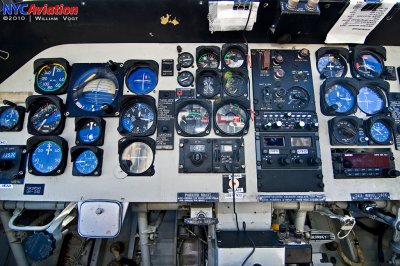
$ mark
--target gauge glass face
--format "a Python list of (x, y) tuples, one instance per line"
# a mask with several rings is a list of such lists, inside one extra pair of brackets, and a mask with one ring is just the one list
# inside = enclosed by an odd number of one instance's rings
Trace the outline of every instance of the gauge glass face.
[(218, 68), (219, 64), (219, 59), (217, 55), (213, 52), (204, 52), (206, 53), (201, 54), (198, 59), (197, 62), (197, 66), (200, 68)]
[(53, 104), (49, 103), (46, 103), (41, 106), (37, 109), (35, 111), (33, 115), (31, 116), (30, 121), (35, 131), (46, 134), (50, 133), (56, 130), (59, 125), (61, 121), (61, 112), (57, 106)]
[(134, 142), (127, 146), (122, 153), (121, 158), (121, 162), (124, 168), (128, 170), (131, 174), (141, 174), (148, 170), (151, 166), (153, 161), (153, 157), (154, 157), (152, 149), (145, 143), (141, 142)]
[(184, 71), (180, 73), (179, 72), (177, 79), (178, 82), (180, 86), (185, 87), (187, 87), (193, 84), (194, 80), (194, 77), (192, 73), (188, 71)]
[(136, 134), (144, 135), (154, 125), (155, 121), (155, 113), (153, 109), (148, 104), (142, 103), (135, 103), (130, 107), (126, 109), (121, 116), (122, 125), (123, 129), (131, 133)]
[(230, 68), (238, 68), (242, 67), (245, 62), (245, 56), (242, 52), (237, 49), (231, 49), (226, 52), (224, 56), (224, 61), (226, 65)]
[(381, 143), (385, 143), (389, 141), (391, 136), (391, 133), (390, 128), (384, 123), (379, 121), (374, 123), (373, 123), (370, 128), (370, 134), (372, 139), (376, 142)]
[(10, 129), (16, 126), (17, 125), (20, 118), (20, 116), (18, 112), (15, 108), (11, 107), (10, 107), (3, 110), (0, 115), (0, 126), (7, 129)]
[(57, 169), (61, 163), (63, 158), (62, 151), (61, 147), (56, 143), (52, 141), (45, 141), (37, 145), (31, 156), (31, 162), (33, 167), (36, 171), (40, 173), (45, 174), (49, 173)]
[(36, 75), (36, 83), (37, 85), (42, 91), (47, 92), (54, 92), (58, 90), (62, 87), (63, 87), (67, 79), (67, 74), (66, 70), (61, 64), (55, 63), (50, 63), (52, 64), (47, 64), (41, 67)]
[(329, 88), (325, 94), (325, 100), (328, 106), (331, 106), (336, 105), (336, 112), (340, 113), (344, 113), (349, 111), (354, 107), (355, 103), (355, 98), (351, 91), (344, 86), (340, 84), (337, 84)]
[(334, 135), (337, 141), (341, 143), (346, 145), (351, 144), (355, 144), (356, 142), (357, 134), (358, 130), (356, 125), (350, 120), (346, 119), (342, 119), (337, 122), (334, 126)]
[(234, 97), (238, 97), (244, 95), (247, 90), (247, 83), (245, 79), (242, 76), (234, 74), (229, 71), (224, 74), (225, 85), (224, 83), (224, 85), (226, 93), (230, 96)]
[(198, 104), (188, 104), (179, 110), (177, 117), (178, 125), (180, 130), (189, 135), (196, 135), (204, 133), (210, 125), (210, 115), (208, 110), (204, 107)]
[(370, 115), (375, 114), (381, 111), (385, 106), (385, 99), (383, 99), (381, 94), (375, 89), (368, 87), (362, 87), (359, 91), (357, 98), (358, 107), (365, 113)]
[(140, 68), (136, 68), (133, 72), (131, 72), (127, 78), (127, 86), (133, 93), (140, 94), (146, 94), (150, 92), (156, 87), (157, 83), (157, 75), (155, 71), (147, 67), (138, 67)]
[(88, 144), (95, 142), (100, 138), (101, 134), (101, 130), (100, 125), (99, 125), (94, 121), (87, 121), (79, 130), (78, 134), (79, 138), (83, 143)]
[(93, 151), (89, 150), (85, 150), (78, 156), (74, 163), (75, 168), (79, 173), (83, 175), (87, 175), (91, 174), (97, 169), (98, 165), (98, 159), (96, 155)]
[(325, 77), (325, 78), (336, 77), (344, 77), (346, 73), (346, 68), (345, 66), (346, 62), (338, 56), (337, 55), (329, 54), (325, 54), (318, 59), (318, 63), (317, 66), (319, 73)]
[(383, 66), (382, 61), (378, 59), (375, 55), (368, 53), (363, 53), (358, 56), (355, 60), (355, 67), (359, 75), (365, 78), (371, 79), (380, 77), (383, 71)]
[(286, 95), (288, 98), (287, 104), (289, 105), (291, 109), (302, 109), (306, 107), (309, 103), (310, 102), (310, 98), (308, 93), (305, 89), (296, 86), (289, 89)]
[(181, 53), (178, 58), (178, 62), (183, 68), (187, 68), (193, 65), (194, 61), (194, 59), (193, 55), (187, 52), (183, 52), (185, 53)]
[(73, 100), (76, 106), (81, 109), (85, 111), (92, 112), (100, 111), (108, 105), (112, 104), (117, 94), (118, 88), (118, 82), (114, 74), (110, 71), (104, 68), (95, 68), (86, 72), (75, 82), (73, 90)]
[(216, 113), (215, 122), (219, 130), (226, 134), (231, 135), (235, 135), (241, 133), (245, 128), (248, 118), (244, 109), (236, 104), (226, 104), (219, 108)]
[(220, 91), (221, 81), (218, 76), (212, 75), (206, 75), (199, 77), (197, 84), (197, 89), (198, 93), (205, 97), (209, 97), (207, 98), (213, 97), (219, 93)]

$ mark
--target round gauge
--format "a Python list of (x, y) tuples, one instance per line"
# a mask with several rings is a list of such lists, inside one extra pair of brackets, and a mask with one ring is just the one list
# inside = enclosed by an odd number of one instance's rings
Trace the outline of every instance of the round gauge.
[(354, 65), (357, 72), (360, 76), (369, 79), (379, 78), (383, 72), (384, 68), (384, 66), (382, 60), (376, 55), (372, 53), (368, 52), (364, 52), (357, 56), (355, 59)]
[(370, 115), (375, 114), (381, 111), (385, 106), (385, 101), (384, 97), (382, 93), (377, 90), (379, 89), (368, 87), (362, 87), (359, 91), (357, 98), (358, 107), (365, 113)]
[(347, 69), (347, 63), (344, 58), (340, 56), (327, 53), (329, 54), (325, 54), (318, 59), (317, 66), (318, 71), (324, 78), (337, 77), (343, 77), (346, 75)]
[(237, 49), (233, 48), (233, 49), (228, 50), (225, 54), (223, 59), (226, 66), (230, 68), (239, 68), (243, 66), (244, 65), (246, 56), (243, 53), (243, 52)]
[(96, 155), (93, 151), (89, 150), (85, 150), (80, 154), (74, 162), (74, 166), (78, 173), (82, 174), (83, 175), (87, 175), (91, 174), (97, 169), (98, 165), (98, 159)]
[(351, 91), (344, 86), (340, 84), (336, 84), (329, 88), (325, 93), (325, 102), (326, 102), (328, 106), (333, 106), (337, 109), (334, 110), (339, 113), (345, 113), (349, 111), (354, 107), (355, 103), (355, 97), (351, 92)]
[(339, 120), (334, 124), (333, 135), (338, 142), (345, 145), (354, 144), (356, 143), (357, 139), (357, 135), (358, 129), (356, 124), (350, 119), (349, 119), (344, 118)]
[(386, 143), (390, 140), (391, 136), (391, 131), (389, 126), (385, 123), (380, 121), (376, 121), (371, 125), (369, 130), (370, 136), (374, 142), (381, 144)]
[(205, 52), (200, 54), (197, 60), (197, 66), (200, 68), (218, 68), (219, 64), (219, 57), (215, 52), (209, 51), (205, 51)]
[(180, 86), (185, 87), (191, 86), (193, 84), (194, 80), (194, 76), (191, 72), (187, 71), (183, 71), (178, 74), (177, 80)]
[(194, 103), (192, 104), (190, 103), (186, 105), (179, 109), (177, 116), (178, 133), (180, 131), (187, 135), (194, 136), (204, 134), (209, 129), (210, 125), (210, 113), (206, 108), (199, 104)]
[(297, 86), (290, 88), (287, 93), (286, 96), (288, 99), (287, 103), (291, 110), (292, 109), (302, 109), (306, 107), (309, 103), (310, 101), (310, 97), (307, 91), (303, 88)]
[(135, 174), (141, 174), (145, 172), (152, 166), (154, 158), (153, 152), (150, 146), (143, 142), (133, 142), (124, 149), (121, 155), (120, 162), (121, 160), (121, 167), (130, 173)]
[(124, 130), (130, 133), (138, 135), (146, 135), (155, 123), (155, 110), (146, 103), (136, 103), (131, 106), (125, 109), (121, 115), (121, 125)]
[(229, 71), (224, 74), (224, 87), (225, 91), (229, 96), (234, 97), (238, 97), (244, 95), (247, 91), (247, 82), (245, 78), (240, 75), (233, 73)]
[(47, 64), (41, 67), (37, 73), (36, 76), (36, 84), (39, 88), (41, 90), (44, 92), (54, 92), (58, 90), (63, 87), (66, 82), (67, 78), (67, 72), (65, 68), (61, 64), (55, 63), (50, 63), (52, 64)]
[(31, 163), (33, 168), (38, 172), (42, 174), (46, 174), (52, 172), (57, 169), (60, 165), (62, 161), (63, 157), (61, 148), (58, 144), (53, 141), (43, 141), (37, 145), (31, 156)]
[(242, 133), (245, 129), (249, 119), (247, 114), (245, 110), (240, 106), (236, 104), (227, 104), (222, 106), (216, 111), (215, 120), (216, 129), (224, 134), (229, 135), (237, 135)]
[(44, 134), (48, 134), (56, 130), (59, 125), (61, 122), (62, 116), (61, 112), (58, 107), (54, 104), (50, 103), (45, 103), (37, 108), (34, 112), (32, 116), (30, 118), (30, 122), (33, 128), (36, 132)]
[(178, 63), (184, 68), (188, 68), (192, 66), (194, 62), (194, 58), (193, 55), (187, 52), (183, 52), (185, 53), (181, 53), (178, 57)]
[(95, 68), (88, 71), (81, 75), (74, 85), (73, 94), (73, 100), (76, 106), (81, 109), (86, 111), (93, 112), (99, 111), (103, 110), (105, 106), (112, 104), (116, 96), (118, 89), (118, 82), (114, 74), (104, 69), (99, 68)]
[(158, 80), (156, 72), (152, 69), (147, 67), (137, 67), (139, 68), (134, 68), (132, 71), (127, 74), (126, 83), (126, 84), (130, 91), (137, 94), (147, 94), (153, 90), (156, 87)]
[(81, 128), (79, 129), (78, 134), (79, 139), (85, 144), (90, 144), (95, 142), (100, 138), (101, 134), (101, 128), (99, 124), (94, 121), (88, 121), (84, 124), (83, 124)]
[(197, 93), (204, 97), (209, 98), (211, 98), (215, 96), (219, 93), (220, 93), (221, 83), (221, 79), (219, 75), (218, 77), (218, 74), (210, 72), (206, 72), (202, 73), (197, 77), (196, 86)]
[(18, 123), (20, 118), (19, 112), (13, 107), (8, 107), (1, 112), (0, 117), (0, 127), (6, 128), (7, 129), (11, 129), (15, 127)]

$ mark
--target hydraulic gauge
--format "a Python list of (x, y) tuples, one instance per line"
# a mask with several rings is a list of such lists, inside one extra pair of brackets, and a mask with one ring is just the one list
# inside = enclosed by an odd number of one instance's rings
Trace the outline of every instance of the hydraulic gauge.
[(392, 131), (394, 123), (393, 119), (384, 115), (377, 115), (370, 118), (366, 121), (366, 129), (370, 140), (370, 144), (372, 145), (376, 144), (377, 145), (389, 145), (393, 143)]
[(247, 97), (248, 95), (248, 88), (249, 84), (248, 79), (244, 73), (237, 71), (228, 71), (223, 74), (223, 82), (224, 94), (231, 97), (238, 97), (242, 96)]
[(21, 131), (23, 127), (23, 123), (26, 109), (25, 108), (21, 106), (17, 106), (17, 105), (7, 100), (2, 101), (6, 105), (0, 107), (0, 132), (9, 131)]
[(211, 125), (211, 121), (212, 107), (210, 102), (206, 100), (194, 100), (183, 100), (176, 103), (176, 127), (178, 135), (187, 136), (204, 136), (210, 134)]
[(106, 121), (100, 117), (81, 117), (75, 119), (75, 123), (76, 139), (75, 141), (76, 145), (86, 145), (101, 146), (104, 144), (104, 140)]
[(142, 96), (124, 96), (121, 102), (121, 112), (118, 130), (121, 135), (144, 136), (152, 135), (155, 131), (156, 127), (157, 115), (155, 101), (153, 97), (144, 95)]
[(69, 65), (68, 61), (63, 58), (43, 58), (35, 60), (34, 64), (35, 84), (34, 88), (37, 93), (44, 94), (62, 94), (66, 92), (68, 86), (69, 70)]
[(56, 136), (51, 136), (47, 137), (43, 136), (33, 136), (27, 140), (27, 149), (29, 154), (28, 167), (28, 172), (34, 175), (45, 176), (50, 176), (59, 175), (63, 173), (65, 169), (68, 153), (68, 144), (63, 138)]
[(218, 104), (217, 104), (214, 110), (214, 130), (217, 135), (228, 136), (234, 136), (243, 135), (247, 133), (250, 118), (247, 109), (246, 104), (239, 101), (224, 101)]
[(382, 113), (386, 109), (387, 105), (387, 97), (390, 87), (389, 83), (385, 81), (363, 81), (360, 83), (360, 87), (357, 99), (358, 106), (360, 110), (368, 115), (373, 115), (378, 113)]
[(184, 87), (188, 87), (192, 85), (194, 81), (194, 76), (191, 72), (187, 71), (183, 71), (179, 73), (177, 77), (177, 80), (180, 86)]
[(194, 58), (192, 54), (187, 52), (185, 52), (180, 54), (179, 54), (178, 58), (178, 62), (182, 68), (188, 68), (192, 66), (194, 62)]
[(209, 98), (213, 98), (219, 94), (221, 89), (222, 80), (221, 79), (222, 75), (220, 71), (217, 69), (198, 69), (196, 75), (196, 88), (197, 96), (200, 97)]
[(349, 53), (347, 49), (343, 48), (336, 48), (324, 47), (317, 50), (316, 54), (317, 60), (317, 69), (320, 74), (321, 79), (323, 79), (335, 77), (339, 78), (345, 76), (347, 72), (347, 64)]
[(102, 167), (103, 154), (103, 150), (99, 148), (90, 146), (79, 146), (71, 148), (71, 161), (73, 162), (73, 166), (72, 175), (75, 176), (97, 176), (101, 175)]
[(325, 80), (321, 87), (321, 93), (320, 91), (321, 101), (321, 112), (325, 115), (345, 115), (355, 113), (357, 108), (356, 101), (357, 90), (358, 82), (352, 79), (346, 78), (332, 78)]
[(150, 176), (154, 175), (154, 166), (153, 166), (155, 155), (155, 141), (150, 138), (146, 138), (128, 137), (120, 140), (118, 145), (119, 159), (121, 169), (129, 176)]
[(212, 68), (214, 69), (219, 67), (220, 57), (220, 48), (216, 46), (199, 46), (201, 47), (197, 47), (196, 52), (197, 64), (198, 68)]
[(61, 134), (64, 128), (65, 122), (64, 110), (65, 108), (61, 98), (54, 96), (38, 96), (29, 96), (26, 100), (26, 106), (29, 113), (27, 127), (29, 134), (36, 135), (57, 135)]
[(310, 102), (310, 97), (307, 91), (303, 88), (298, 86), (293, 86), (295, 87), (290, 88), (286, 94), (287, 100), (287, 104), (290, 110), (297, 110), (306, 108)]
[(331, 145), (357, 145), (360, 132), (363, 123), (362, 119), (356, 117), (350, 116), (343, 116), (341, 117), (336, 117), (332, 119), (328, 122), (329, 126), (330, 138)]
[(110, 61), (106, 64), (73, 64), (72, 69), (70, 83), (70, 89), (68, 90), (67, 103), (67, 110), (66, 115), (74, 117), (90, 115), (103, 116), (118, 116), (118, 99), (122, 93), (123, 81), (123, 69), (121, 64), (115, 63)]
[(386, 60), (386, 48), (379, 46), (366, 46), (360, 45), (352, 48), (352, 75), (357, 78), (370, 79), (382, 78), (385, 68), (384, 64), (384, 60)]

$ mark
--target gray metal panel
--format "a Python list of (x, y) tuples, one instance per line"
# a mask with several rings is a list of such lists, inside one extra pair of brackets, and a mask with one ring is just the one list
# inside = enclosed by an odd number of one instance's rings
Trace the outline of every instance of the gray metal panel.
[[(247, 266), (251, 266), (255, 264), (281, 266), (285, 265), (285, 248), (256, 248), (254, 253), (247, 261), (244, 265)], [(219, 266), (224, 266), (241, 265), (252, 250), (252, 248), (234, 248), (230, 249), (218, 249), (218, 260)]]

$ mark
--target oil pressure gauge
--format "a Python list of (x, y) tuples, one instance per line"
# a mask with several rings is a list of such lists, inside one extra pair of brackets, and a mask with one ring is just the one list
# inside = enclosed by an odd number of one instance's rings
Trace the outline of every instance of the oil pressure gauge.
[(71, 161), (73, 162), (73, 166), (72, 175), (75, 176), (97, 176), (101, 175), (102, 168), (103, 154), (103, 150), (99, 148), (91, 146), (79, 146), (71, 148)]
[(69, 64), (67, 60), (63, 58), (42, 58), (34, 61), (34, 65), (35, 83), (34, 88), (37, 93), (44, 94), (62, 94), (66, 92), (68, 85), (69, 74), (70, 68)]
[(129, 176), (151, 176), (155, 174), (153, 163), (154, 165), (155, 151), (155, 141), (150, 138), (127, 137), (120, 140), (118, 144), (119, 160), (120, 166), (123, 171)]
[(106, 121), (100, 117), (80, 117), (75, 119), (75, 123), (76, 139), (75, 141), (76, 145), (85, 145), (102, 146), (104, 143)]

